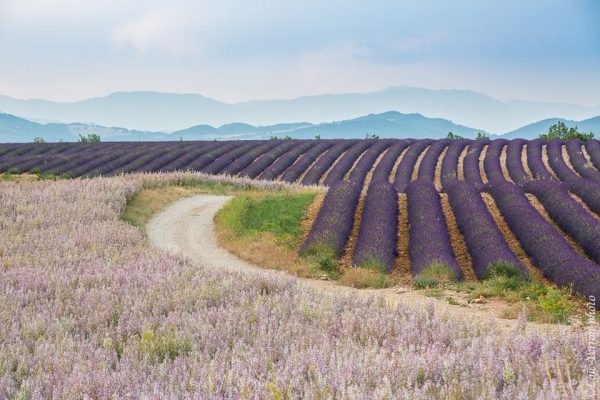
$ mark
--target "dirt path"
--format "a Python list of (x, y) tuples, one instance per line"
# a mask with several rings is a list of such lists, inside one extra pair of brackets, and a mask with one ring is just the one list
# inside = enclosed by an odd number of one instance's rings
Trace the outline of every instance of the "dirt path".
[[(177, 201), (153, 218), (147, 226), (148, 239), (152, 245), (163, 250), (189, 258), (208, 268), (227, 270), (234, 273), (271, 274), (281, 274), (281, 273), (260, 268), (240, 259), (217, 245), (213, 219), (216, 212), (232, 197), (211, 195), (198, 195)], [(333, 282), (301, 278), (297, 278), (299, 284), (334, 294), (370, 297), (377, 296), (384, 298), (392, 307), (402, 303), (412, 307), (422, 308), (432, 303), (437, 313), (454, 318), (462, 318), (476, 324), (496, 324), (502, 330), (511, 330), (516, 328), (516, 320), (501, 319), (496, 314), (494, 303), (451, 305), (446, 301), (424, 296), (420, 293), (409, 288), (371, 289), (356, 289), (338, 285)], [(528, 323), (527, 330), (555, 332), (571, 328), (563, 326)]]

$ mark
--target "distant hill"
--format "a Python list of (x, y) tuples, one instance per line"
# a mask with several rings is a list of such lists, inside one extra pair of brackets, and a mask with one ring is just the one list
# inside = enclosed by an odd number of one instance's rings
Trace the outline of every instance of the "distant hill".
[(527, 125), (501, 136), (504, 138), (519, 138), (532, 139), (537, 138), (540, 134), (547, 133), (549, 127), (559, 122), (562, 122), (569, 127), (573, 127), (577, 126), (578, 130), (583, 133), (593, 132), (596, 138), (600, 138), (600, 116), (578, 121), (556, 118), (550, 118)]
[(156, 131), (171, 132), (202, 124), (217, 126), (241, 121), (256, 126), (270, 126), (291, 121), (305, 121), (315, 124), (331, 121), (343, 121), (360, 115), (377, 114), (393, 109), (404, 114), (418, 113), (427, 117), (438, 117), (467, 126), (474, 126), (492, 133), (500, 133), (512, 130), (531, 122), (557, 116), (569, 119), (581, 120), (600, 114), (600, 106), (592, 107), (570, 104), (512, 101), (500, 101), (484, 94), (463, 90), (434, 90), (402, 86), (382, 90), (364, 93), (327, 94), (282, 100), (259, 100), (228, 104), (197, 94), (180, 94), (149, 92), (122, 92), (75, 102), (55, 102), (43, 100), (22, 100), (0, 95), (0, 111), (24, 117), (31, 120), (57, 121), (65, 123), (78, 122), (108, 126), (117, 126), (144, 131)]
[(425, 117), (419, 114), (407, 114), (391, 111), (379, 114), (373, 114), (353, 119), (322, 124), (298, 123), (291, 123), (266, 126), (256, 126), (240, 123), (227, 124), (219, 127), (207, 125), (198, 125), (171, 133), (129, 130), (120, 128), (78, 123), (72, 124), (61, 124), (57, 123), (41, 124), (7, 114), (0, 114), (0, 142), (30, 142), (36, 137), (43, 137), (47, 142), (66, 141), (77, 141), (80, 134), (97, 133), (105, 141), (191, 140), (236, 139), (267, 139), (273, 136), (283, 137), (288, 136), (299, 139), (313, 138), (318, 135), (322, 138), (365, 138), (366, 134), (373, 134), (388, 138), (443, 138), (450, 131), (465, 137), (474, 137), (479, 130), (459, 125), (444, 119)]

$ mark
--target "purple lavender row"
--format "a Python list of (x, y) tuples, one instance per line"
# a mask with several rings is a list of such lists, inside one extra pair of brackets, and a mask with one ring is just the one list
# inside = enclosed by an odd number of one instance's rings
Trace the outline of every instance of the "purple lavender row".
[(343, 181), (332, 186), (328, 191), (325, 197), (323, 204), (307, 238), (301, 247), (300, 254), (309, 254), (316, 251), (331, 251), (336, 256), (342, 255), (345, 247), (346, 242), (352, 230), (356, 208), (361, 194), (362, 186), (352, 181)]
[(356, 141), (341, 141), (338, 142), (319, 158), (308, 171), (302, 180), (301, 184), (306, 185), (314, 185), (318, 184), (321, 178), (331, 166), (348, 148), (356, 143)]
[(404, 192), (407, 186), (410, 182), (412, 178), (412, 174), (416, 163), (420, 155), (433, 141), (429, 140), (418, 140), (420, 141), (413, 142), (405, 153), (396, 171), (393, 183), (399, 192)]
[(585, 178), (600, 182), (600, 174), (586, 158), (583, 153), (582, 148), (584, 143), (579, 139), (571, 139), (566, 144), (568, 155), (572, 165), (579, 174), (580, 175)]
[(551, 173), (547, 168), (542, 159), (542, 149), (543, 143), (541, 140), (537, 139), (527, 143), (527, 161), (530, 169), (532, 173), (534, 179), (551, 180), (555, 179)]
[(547, 143), (547, 148), (548, 160), (551, 167), (559, 178), (560, 180), (565, 181), (579, 179), (580, 177), (571, 170), (567, 165), (563, 158), (562, 152), (562, 148), (563, 142), (559, 140), (553, 140)]
[(508, 172), (512, 180), (519, 185), (522, 185), (530, 179), (523, 165), (522, 160), (522, 153), (523, 147), (527, 142), (522, 139), (516, 139), (510, 141), (507, 146), (506, 155), (506, 164)]
[(392, 270), (397, 253), (397, 229), (398, 207), (398, 193), (393, 185), (385, 181), (379, 181), (370, 185), (365, 200), (358, 237), (352, 260), (353, 266), (371, 268), (388, 273)]
[(160, 169), (161, 172), (170, 172), (180, 170), (189, 170), (188, 167), (192, 162), (215, 149), (219, 148), (226, 147), (228, 143), (216, 142), (201, 142), (202, 145), (193, 146), (192, 148), (164, 165)]
[(585, 204), (594, 212), (600, 216), (600, 184), (590, 180), (584, 179), (579, 180), (567, 182), (566, 185), (569, 191), (582, 199)]
[(419, 168), (418, 175), (418, 179), (428, 180), (426, 181), (434, 182), (435, 176), (435, 172), (438, 161), (440, 156), (444, 149), (448, 146), (449, 142), (448, 140), (437, 140), (431, 145), (425, 154), (421, 161)]
[(375, 162), (380, 155), (388, 149), (393, 142), (388, 140), (382, 140), (377, 142), (369, 148), (357, 163), (350, 173), (349, 179), (358, 183), (359, 184), (363, 184), (368, 174), (372, 169)]
[(592, 139), (587, 141), (585, 145), (587, 153), (588, 153), (592, 162), (596, 169), (600, 171), (600, 141), (599, 141), (595, 139)]
[(565, 187), (557, 182), (547, 181), (534, 181), (525, 185), (525, 190), (538, 198), (553, 221), (579, 244), (588, 256), (592, 258), (596, 263), (600, 263), (600, 222), (594, 218), (592, 214), (571, 197)]
[(122, 168), (137, 159), (144, 156), (149, 151), (152, 146), (145, 147), (140, 145), (141, 149), (129, 152), (126, 152), (114, 159), (100, 163), (96, 162), (89, 163), (73, 171), (74, 176), (94, 176), (114, 174), (118, 173)]
[(261, 156), (260, 156), (244, 169), (239, 172), (238, 176), (245, 177), (254, 178), (260, 174), (282, 155), (292, 148), (302, 145), (303, 142), (293, 141), (285, 141), (285, 142), (273, 148)]
[(166, 142), (163, 144), (153, 146), (139, 156), (128, 163), (121, 166), (113, 170), (108, 171), (109, 174), (116, 175), (124, 173), (130, 173), (138, 171), (139, 169), (148, 164), (159, 157), (166, 152), (172, 150), (177, 146), (172, 142)]
[(338, 161), (331, 169), (327, 175), (323, 183), (326, 186), (330, 186), (343, 180), (345, 176), (359, 158), (366, 151), (375, 144), (375, 140), (363, 140), (365, 141), (360, 141), (352, 146)]
[(413, 276), (417, 277), (431, 266), (440, 265), (450, 269), (458, 280), (463, 279), (463, 273), (456, 261), (454, 253), (450, 243), (450, 239), (438, 192), (432, 183), (424, 180), (416, 180), (407, 185), (406, 189), (408, 208), (409, 236), (409, 252)]
[(512, 183), (506, 182), (492, 185), (487, 185), (486, 190), (490, 192), (494, 198), (502, 215), (528, 255), (532, 258), (533, 264), (541, 270), (545, 277), (561, 287), (571, 287), (580, 294), (600, 296), (600, 266), (576, 253), (564, 237), (538, 213), (520, 189)]
[(488, 147), (484, 161), (484, 168), (489, 182), (493, 183), (507, 181), (502, 171), (501, 163), (500, 159), (503, 147), (509, 142), (504, 139), (497, 139), (490, 142)]
[(218, 174), (224, 174), (233, 176), (237, 174), (248, 166), (252, 163), (258, 158), (262, 156), (273, 148), (281, 146), (287, 144), (277, 140), (271, 140), (267, 142), (263, 142), (252, 149), (246, 153), (237, 158), (222, 169)]
[(253, 142), (235, 142), (229, 150), (211, 161), (210, 163), (202, 167), (201, 171), (210, 174), (217, 174), (219, 173), (236, 159), (245, 154), (246, 154), (256, 147), (257, 147), (259, 142), (251, 141)]
[(147, 164), (138, 169), (138, 172), (153, 172), (164, 171), (165, 167), (174, 161), (190, 153), (192, 153), (197, 149), (202, 149), (206, 152), (217, 145), (222, 145), (219, 143), (215, 144), (214, 142), (180, 142), (178, 145), (158, 157)]
[(464, 181), (458, 181), (447, 191), (449, 201), (456, 219), (457, 225), (463, 236), (469, 253), (472, 259), (473, 270), (478, 279), (485, 279), (499, 269), (508, 265), (526, 277), (526, 270), (509, 247), (503, 235), (499, 229), (484, 202), (479, 191), (471, 183)]
[(372, 182), (389, 182), (391, 172), (396, 162), (404, 149), (410, 145), (413, 142), (409, 140), (401, 140), (394, 143), (387, 151), (378, 164), (373, 173), (372, 178)]
[[(77, 153), (67, 154), (63, 153), (67, 159), (61, 162), (50, 163), (43, 166), (44, 167), (39, 167), (43, 172), (56, 175), (63, 174), (67, 174), (74, 176), (74, 170), (79, 168), (82, 166), (101, 158), (107, 157), (116, 154), (114, 153), (120, 154), (129, 152), (130, 148), (121, 148), (118, 143), (111, 146), (106, 146), (101, 151), (99, 148)], [(149, 146), (139, 146), (138, 147), (146, 148)]]
[(336, 141), (327, 141), (319, 143), (297, 159), (281, 176), (281, 180), (287, 182), (295, 182), (310, 166), (320, 155), (327, 151), (333, 146), (339, 142)]
[(259, 179), (270, 180), (275, 180), (298, 159), (312, 147), (319, 145), (311, 141), (304, 141), (294, 145), (294, 146), (275, 161), (258, 176)]
[(458, 179), (458, 162), (461, 154), (465, 147), (469, 144), (469, 140), (453, 140), (450, 144), (443, 160), (442, 159), (441, 174), (441, 182), (443, 190), (447, 191)]
[(194, 158), (188, 158), (186, 155), (185, 159), (181, 160), (178, 169), (184, 170), (195, 171), (201, 171), (207, 166), (223, 155), (235, 149), (241, 145), (241, 142), (237, 141), (230, 142), (222, 143), (220, 145), (198, 156), (197, 154)]
[(485, 145), (489, 144), (489, 141), (485, 140), (477, 140), (471, 142), (468, 149), (467, 153), (463, 161), (463, 171), (465, 180), (472, 183), (480, 191), (484, 184), (480, 172), (479, 165), (479, 161), (480, 155)]

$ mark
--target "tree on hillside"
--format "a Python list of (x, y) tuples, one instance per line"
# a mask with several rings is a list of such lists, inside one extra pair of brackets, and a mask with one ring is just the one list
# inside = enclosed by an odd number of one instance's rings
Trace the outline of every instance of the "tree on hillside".
[(488, 134), (484, 132), (480, 131), (478, 131), (476, 136), (476, 140), (489, 140), (490, 138)]
[(79, 139), (78, 141), (82, 143), (99, 142), (101, 141), (100, 135), (91, 133), (86, 135), (79, 134)]
[(464, 137), (454, 133), (450, 131), (447, 135), (446, 137), (447, 139), (456, 140), (464, 139)]
[(559, 139), (564, 141), (577, 138), (583, 140), (581, 141), (586, 141), (593, 138), (594, 134), (590, 132), (586, 134), (578, 131), (577, 126), (573, 127), (567, 127), (565, 123), (560, 121), (555, 124), (549, 127), (548, 133), (539, 135), (539, 138), (545, 141), (550, 141), (555, 139)]
[(379, 135), (375, 134), (376, 133), (370, 134), (371, 133), (366, 133), (365, 139), (378, 139), (380, 138)]
[(33, 139), (33, 143), (45, 143), (45, 139), (41, 137), (36, 137)]

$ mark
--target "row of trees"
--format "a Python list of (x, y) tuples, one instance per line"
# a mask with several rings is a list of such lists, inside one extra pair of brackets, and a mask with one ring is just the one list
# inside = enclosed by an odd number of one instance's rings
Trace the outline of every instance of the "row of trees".
[[(78, 142), (84, 143), (101, 142), (101, 138), (100, 135), (91, 133), (90, 134), (84, 135), (80, 134), (79, 137)], [(46, 143), (46, 140), (42, 137), (36, 137), (33, 139), (33, 143)], [(63, 142), (62, 138), (59, 142)]]

